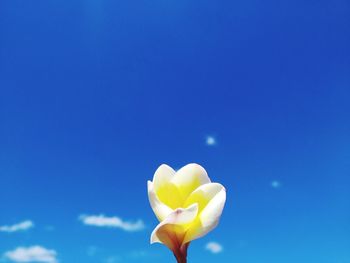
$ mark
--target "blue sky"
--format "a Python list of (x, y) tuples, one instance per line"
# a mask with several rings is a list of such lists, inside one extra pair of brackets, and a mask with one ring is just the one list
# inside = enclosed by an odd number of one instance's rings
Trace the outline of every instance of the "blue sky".
[[(323, 1), (206, 1), (181, 1), (43, 0), (31, 1), (1, 0), (0, 8), (0, 261), (9, 262), (9, 253), (20, 247), (29, 248), (65, 263), (90, 262), (173, 262), (172, 254), (163, 246), (149, 244), (150, 233), (157, 223), (147, 199), (146, 184), (160, 164), (166, 163), (177, 169), (188, 163), (197, 162), (206, 168), (212, 180), (222, 183), (227, 188), (227, 202), (219, 227), (207, 236), (192, 243), (189, 252), (189, 262), (284, 263), (350, 263), (350, 31), (350, 5), (348, 0)], [(121, 218), (116, 228), (95, 227), (83, 224), (81, 215), (102, 215)], [(204, 248), (210, 242), (218, 242), (224, 249), (215, 254)], [(124, 226), (126, 222), (143, 222), (132, 231)], [(214, 144), (207, 145), (208, 136), (213, 137)]]

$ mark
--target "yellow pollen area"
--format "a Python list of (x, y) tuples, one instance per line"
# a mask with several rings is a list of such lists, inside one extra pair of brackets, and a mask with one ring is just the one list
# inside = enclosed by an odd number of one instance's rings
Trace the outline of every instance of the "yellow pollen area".
[(170, 182), (159, 187), (156, 191), (157, 196), (161, 202), (165, 204), (169, 207), (173, 209), (175, 209), (183, 206), (184, 201), (177, 186)]
[(190, 206), (195, 203), (199, 204), (198, 205), (198, 214), (200, 214), (202, 210), (206, 207), (210, 200), (211, 199), (202, 192), (203, 191), (197, 191), (199, 192), (192, 193), (186, 200), (184, 204), (184, 208), (186, 208)]
[(156, 191), (156, 193), (160, 201), (165, 204), (172, 209), (181, 208), (187, 208), (192, 205), (196, 203), (198, 204), (198, 214), (204, 209), (211, 199), (207, 196), (206, 196), (204, 192), (200, 191), (194, 193), (192, 192), (200, 186), (200, 180), (193, 180), (191, 183), (179, 186), (175, 185), (173, 182), (169, 182), (159, 187)]

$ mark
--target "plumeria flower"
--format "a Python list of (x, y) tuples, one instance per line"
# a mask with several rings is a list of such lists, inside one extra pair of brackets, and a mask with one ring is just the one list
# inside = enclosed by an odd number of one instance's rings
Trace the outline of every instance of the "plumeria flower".
[(160, 222), (151, 235), (151, 243), (161, 243), (167, 246), (174, 254), (179, 263), (186, 263), (187, 249), (190, 242), (205, 235), (217, 226), (225, 204), (226, 196), (226, 189), (220, 184), (211, 182), (204, 168), (197, 164), (189, 164), (176, 171), (167, 165), (163, 164), (155, 172), (152, 182), (148, 180), (148, 195), (151, 207)]

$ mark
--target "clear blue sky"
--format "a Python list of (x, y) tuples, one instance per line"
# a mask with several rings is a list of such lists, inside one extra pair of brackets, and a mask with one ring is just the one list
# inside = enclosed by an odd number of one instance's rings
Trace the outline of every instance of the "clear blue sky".
[[(0, 257), (18, 247), (40, 246), (55, 250), (61, 263), (173, 262), (172, 254), (163, 246), (149, 244), (150, 233), (157, 223), (147, 199), (146, 182), (162, 162), (177, 168), (191, 162), (197, 162), (206, 168), (212, 180), (222, 183), (227, 189), (227, 201), (220, 225), (214, 232), (192, 244), (189, 251), (189, 263), (221, 262), (248, 263), (350, 263), (350, 4), (349, 0), (319, 1), (275, 1), (139, 0), (39, 0), (35, 1), (0, 0), (0, 226), (16, 224), (30, 219), (35, 225), (26, 231), (0, 232)], [(142, 219), (146, 227), (142, 231), (130, 232), (120, 229), (86, 226), (78, 219), (81, 214), (115, 216), (127, 221)], [(209, 241), (217, 241), (225, 249), (214, 255), (204, 248)], [(206, 136), (214, 136), (216, 145), (206, 145)]]

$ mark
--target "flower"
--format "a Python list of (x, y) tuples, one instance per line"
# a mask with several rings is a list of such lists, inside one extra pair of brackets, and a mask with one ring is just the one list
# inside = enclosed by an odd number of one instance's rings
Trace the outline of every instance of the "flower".
[(223, 210), (226, 198), (226, 189), (220, 184), (211, 182), (204, 168), (197, 164), (189, 164), (181, 168), (177, 172), (167, 165), (163, 164), (155, 172), (152, 182), (148, 180), (148, 195), (151, 207), (160, 222), (151, 235), (151, 243), (161, 243), (167, 246), (174, 254), (179, 262), (186, 262), (187, 248), (190, 242), (205, 235), (216, 227), (218, 223)]

